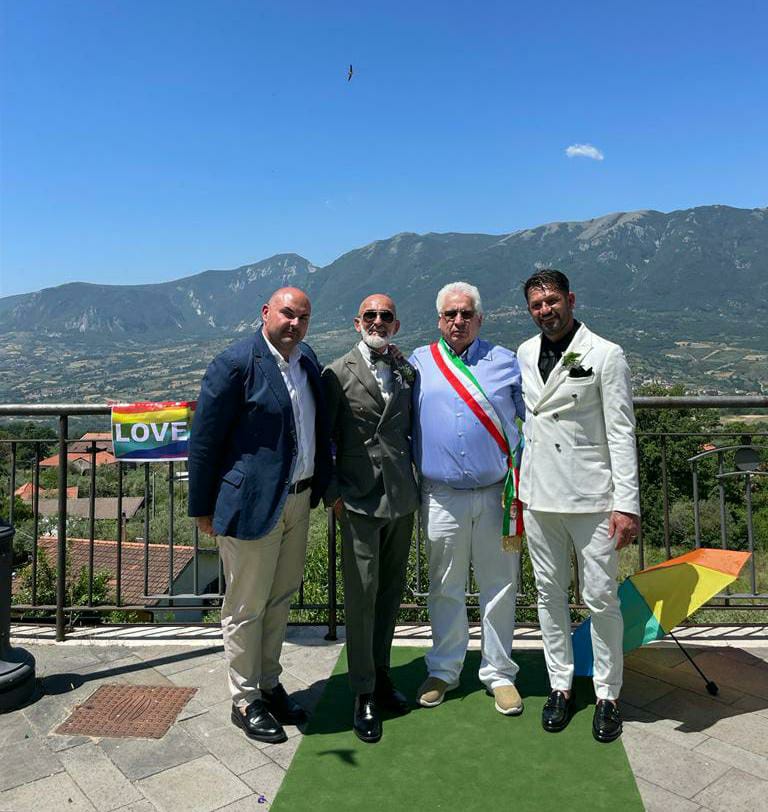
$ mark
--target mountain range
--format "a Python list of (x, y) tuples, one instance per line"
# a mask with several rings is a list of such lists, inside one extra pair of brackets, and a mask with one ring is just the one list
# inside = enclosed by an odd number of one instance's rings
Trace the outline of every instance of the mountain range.
[[(170, 282), (146, 285), (69, 284), (0, 299), (0, 332), (4, 337), (0, 358), (5, 379), (0, 388), (3, 398), (35, 396), (21, 379), (35, 368), (59, 395), (72, 389), (65, 369), (87, 369), (100, 353), (135, 352), (139, 362), (143, 348), (156, 358), (159, 349), (194, 345), (202, 356), (183, 378), (198, 376), (210, 351), (258, 325), (260, 306), (274, 289), (290, 283), (307, 291), (313, 303), (310, 339), (326, 361), (354, 340), (350, 323), (361, 299), (371, 292), (387, 292), (396, 299), (403, 328), (398, 339), (405, 349), (432, 338), (436, 329), (435, 293), (445, 282), (462, 279), (480, 287), (486, 313), (485, 334), (512, 347), (533, 331), (521, 292), (522, 281), (538, 267), (556, 267), (567, 273), (575, 290), (579, 316), (605, 335), (626, 345), (635, 373), (645, 380), (666, 377), (654, 374), (654, 364), (668, 373), (678, 349), (698, 343), (712, 344), (714, 354), (730, 351), (757, 359), (729, 375), (702, 368), (699, 372), (710, 376), (702, 390), (761, 391), (761, 358), (768, 345), (768, 208), (741, 209), (716, 204), (666, 213), (650, 210), (610, 214), (583, 222), (556, 222), (503, 235), (444, 233), (401, 233), (346, 253), (323, 268), (296, 254), (282, 254), (231, 270), (210, 270)], [(46, 357), (51, 338), (66, 349), (67, 365), (59, 367)], [(179, 369), (171, 368), (159, 388), (175, 398)], [(99, 372), (112, 381), (121, 366)]]

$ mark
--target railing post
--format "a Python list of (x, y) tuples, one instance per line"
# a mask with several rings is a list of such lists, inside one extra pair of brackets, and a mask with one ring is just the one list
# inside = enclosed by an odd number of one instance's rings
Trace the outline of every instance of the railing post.
[(724, 480), (721, 475), (724, 473), (724, 453), (719, 451), (718, 456), (718, 484), (721, 534), (721, 545), (722, 549), (727, 549), (727, 520), (725, 494)]
[(15, 509), (16, 472), (17, 458), (17, 446), (15, 442), (11, 442), (11, 455), (10, 464), (11, 468), (10, 475), (9, 512), (9, 524), (14, 527)]
[(696, 461), (692, 465), (693, 499), (694, 521), (695, 548), (701, 548), (701, 528), (699, 508), (698, 468)]
[(664, 532), (664, 540), (667, 560), (671, 559), (670, 530), (670, 515), (669, 494), (667, 452), (667, 435), (663, 435), (661, 441), (662, 486), (663, 488), (663, 510)]
[(58, 518), (57, 563), (56, 616), (56, 641), (62, 643), (65, 639), (65, 619), (64, 610), (66, 599), (66, 546), (67, 524), (67, 458), (68, 418), (67, 414), (60, 414), (59, 419), (58, 444), (59, 454), (58, 481)]
[(149, 463), (144, 463), (144, 554), (143, 577), (143, 594), (148, 595), (148, 571), (149, 549), (150, 520), (149, 509), (150, 475)]
[(328, 517), (327, 526), (328, 556), (328, 631), (324, 638), (329, 641), (336, 641), (338, 616), (337, 607), (337, 584), (336, 529), (336, 517), (332, 507), (327, 510)]
[[(169, 543), (168, 558), (168, 593), (170, 597), (174, 594), (174, 538), (175, 530), (174, 523), (175, 499), (174, 478), (175, 470), (174, 461), (169, 461), (168, 466), (169, 498), (169, 516), (168, 539)], [(174, 603), (173, 599), (169, 597), (168, 604), (169, 607), (173, 607)]]
[(35, 445), (35, 457), (33, 473), (33, 536), (32, 559), (32, 604), (37, 605), (37, 576), (38, 554), (39, 520), (39, 502), (40, 480), (40, 445), (38, 441)]
[(117, 520), (116, 581), (116, 605), (121, 606), (122, 590), (122, 544), (124, 540), (124, 516), (122, 507), (123, 495), (123, 462), (118, 460), (117, 464), (118, 468), (117, 487), (118, 491), (117, 500)]
[(199, 532), (196, 522), (193, 525), (193, 545), (194, 551), (193, 556), (193, 576), (194, 594), (198, 596), (200, 591), (199, 582)]
[(89, 535), (88, 564), (88, 606), (93, 607), (94, 565), (95, 527), (96, 472), (96, 442), (93, 440), (91, 448), (89, 499)]
[(757, 595), (756, 565), (754, 553), (754, 533), (753, 520), (752, 499), (751, 495), (752, 487), (752, 476), (750, 470), (745, 473), (745, 491), (746, 509), (748, 549), (751, 554), (750, 559), (750, 564), (751, 568), (750, 579), (751, 590), (753, 595)]

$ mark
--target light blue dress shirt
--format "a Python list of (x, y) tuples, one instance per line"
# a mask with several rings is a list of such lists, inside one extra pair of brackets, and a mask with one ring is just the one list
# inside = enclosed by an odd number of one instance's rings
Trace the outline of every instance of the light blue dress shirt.
[[(435, 364), (428, 345), (414, 351), (409, 360), (418, 373), (413, 389), (414, 422), (413, 433), (414, 459), (422, 478), (438, 481), (457, 489), (468, 489), (488, 486), (504, 479), (508, 468), (506, 458), (493, 438), (456, 392)], [(500, 418), (512, 449), (516, 449), (519, 437), (515, 418), (525, 419), (525, 409), (521, 392), (521, 375), (516, 356), (511, 350), (476, 339), (461, 357), (478, 381)]]

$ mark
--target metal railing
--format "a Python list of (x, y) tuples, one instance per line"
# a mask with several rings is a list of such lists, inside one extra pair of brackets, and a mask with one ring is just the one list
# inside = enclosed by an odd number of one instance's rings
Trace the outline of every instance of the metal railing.
[[(65, 640), (67, 615), (77, 614), (152, 612), (158, 614), (199, 612), (220, 606), (224, 593), (224, 576), (218, 547), (201, 547), (199, 531), (191, 519), (191, 591), (176, 591), (175, 557), (180, 547), (176, 522), (176, 485), (184, 480), (182, 463), (135, 463), (115, 461), (116, 475), (115, 511), (112, 520), (115, 524), (114, 602), (95, 602), (95, 581), (98, 571), (95, 561), (95, 547), (102, 539), (96, 539), (97, 459), (100, 441), (68, 437), (71, 416), (98, 416), (111, 414), (111, 405), (64, 404), (0, 405), (0, 417), (57, 418), (57, 439), (22, 439), (0, 440), (0, 445), (8, 448), (9, 522), (15, 524), (19, 452), (26, 447), (32, 447), (31, 475), (32, 479), (32, 531), (30, 560), (31, 578), (31, 600), (27, 603), (14, 603), (13, 612), (55, 612), (56, 640)], [(88, 485), (87, 538), (77, 540), (87, 543), (88, 557), (86, 568), (87, 596), (83, 602), (72, 604), (66, 600), (69, 595), (67, 549), (74, 539), (68, 528), (71, 517), (68, 512), (67, 486), (70, 482), (72, 444), (87, 445), (88, 465)], [(40, 502), (42, 450), (55, 444), (57, 458), (56, 565), (56, 603), (38, 602), (41, 520)], [(126, 602), (123, 598), (123, 556), (127, 540), (125, 536), (127, 518), (123, 510), (125, 470), (144, 469), (143, 518), (142, 594), (140, 602)], [(167, 591), (152, 591), (150, 581), (151, 511), (156, 505), (154, 482), (155, 474), (164, 468), (168, 485), (167, 504), (167, 538), (164, 546), (167, 550)], [(303, 612), (314, 610), (324, 612), (330, 635), (335, 638), (337, 625), (337, 602), (330, 597), (320, 604), (304, 601), (304, 586), (303, 582), (292, 610)], [(216, 549), (215, 590), (201, 588), (200, 553)], [(336, 595), (336, 544), (329, 544), (328, 567), (329, 594)], [(335, 520), (329, 511), (328, 540), (336, 535)], [(210, 581), (202, 587), (212, 587)]]
[[(31, 601), (13, 606), (15, 612), (55, 611), (56, 640), (65, 640), (67, 615), (113, 612), (196, 613), (219, 606), (225, 589), (221, 564), (217, 548), (215, 577), (201, 587), (201, 557), (214, 549), (201, 545), (196, 526), (192, 523), (190, 543), (181, 548), (175, 515), (180, 469), (179, 463), (135, 463), (115, 462), (116, 472), (114, 513), (115, 537), (114, 603), (98, 603), (95, 599), (95, 546), (100, 540), (96, 538), (97, 462), (98, 442), (69, 437), (69, 417), (109, 415), (111, 405), (54, 404), (46, 405), (0, 405), (0, 417), (56, 418), (57, 439), (20, 439), (0, 441), (8, 450), (9, 520), (15, 522), (15, 491), (18, 485), (19, 453), (31, 445), (32, 510), (31, 545)], [(747, 548), (752, 552), (749, 590), (730, 594), (714, 608), (732, 608), (746, 605), (755, 609), (768, 609), (768, 594), (759, 591), (756, 542), (752, 518), (751, 496), (755, 478), (764, 474), (756, 464), (747, 471), (725, 471), (727, 455), (747, 447), (764, 454), (768, 447), (755, 441), (755, 437), (768, 443), (768, 433), (753, 432), (749, 443), (711, 448), (688, 459), (692, 472), (695, 546), (701, 546), (701, 523), (699, 514), (698, 471), (702, 461), (713, 455), (717, 458), (717, 479), (721, 513), (721, 547), (728, 544), (725, 498), (726, 483), (731, 478), (743, 477), (748, 531)], [(73, 443), (88, 444), (88, 485), (87, 538), (81, 539), (87, 546), (87, 593), (79, 603), (68, 603), (67, 563), (68, 521), (67, 486), (70, 478), (69, 451)], [(39, 603), (40, 493), (42, 449), (55, 443), (58, 452), (56, 530), (56, 603)], [(141, 579), (143, 590), (139, 601), (124, 602), (123, 576), (127, 518), (123, 511), (125, 471), (143, 467), (143, 548)], [(332, 511), (327, 512), (326, 538), (327, 548), (325, 600), (306, 602), (303, 582), (293, 610), (323, 616), (310, 622), (328, 626), (328, 638), (335, 639), (339, 613), (336, 525)], [(168, 484), (166, 549), (167, 591), (152, 590), (150, 574), (152, 515), (156, 505), (155, 475), (164, 468)], [(658, 439), (661, 447), (660, 471), (663, 524), (662, 544), (666, 558), (672, 556), (668, 445), (676, 437), (724, 438), (742, 437), (742, 433), (717, 431), (708, 433), (638, 432), (638, 454), (642, 456), (644, 438)], [(635, 409), (728, 408), (768, 410), (768, 397), (717, 396), (713, 397), (635, 397)], [(420, 532), (413, 550), (415, 579), (403, 609), (424, 610), (428, 585), (422, 562), (424, 548)], [(191, 589), (176, 591), (175, 555), (190, 554)], [(640, 569), (645, 566), (646, 548), (642, 526), (637, 548)], [(519, 601), (518, 610), (534, 609), (533, 601)], [(471, 598), (476, 596), (471, 580), (467, 590)], [(575, 606), (581, 606), (577, 587)]]

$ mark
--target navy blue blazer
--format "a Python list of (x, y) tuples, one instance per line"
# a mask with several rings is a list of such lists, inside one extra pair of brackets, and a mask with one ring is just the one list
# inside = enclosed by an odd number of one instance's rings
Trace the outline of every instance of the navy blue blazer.
[[(260, 329), (257, 333), (230, 346), (212, 361), (204, 375), (192, 425), (189, 443), (189, 515), (193, 517), (212, 515), (214, 532), (242, 539), (257, 539), (267, 534), (275, 527), (286, 500), (297, 453), (297, 438), (289, 395), (280, 371)], [(315, 466), (311, 489), (311, 506), (317, 506), (328, 484), (331, 467), (328, 421), (317, 358), (309, 346), (302, 342), (300, 363), (306, 373), (316, 404), (316, 445)]]

